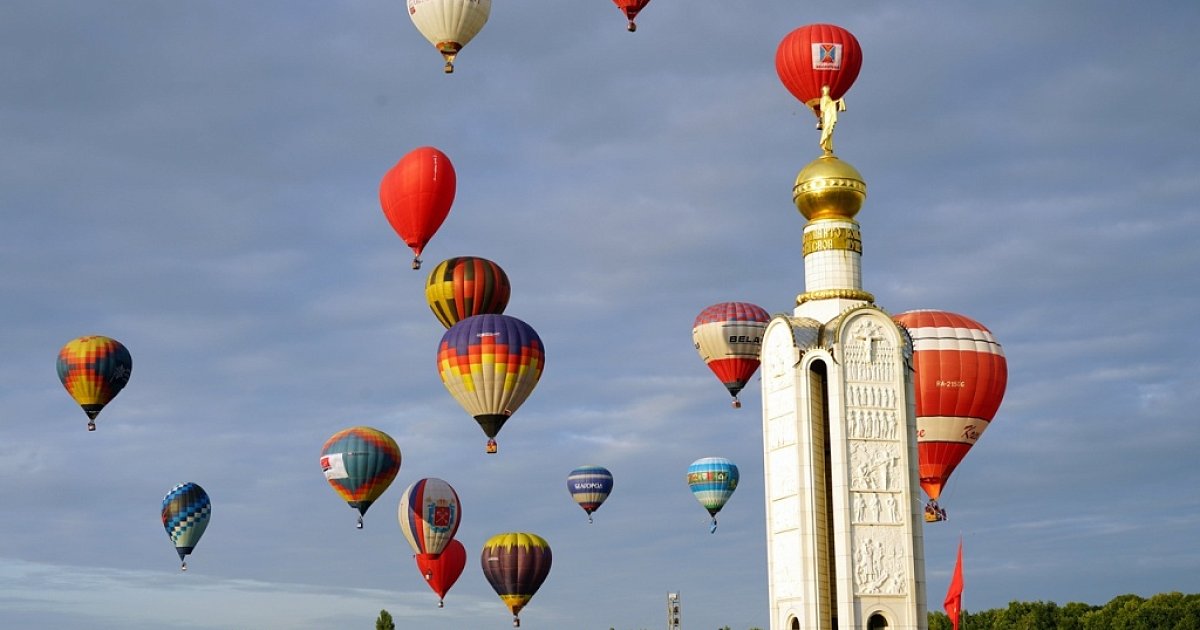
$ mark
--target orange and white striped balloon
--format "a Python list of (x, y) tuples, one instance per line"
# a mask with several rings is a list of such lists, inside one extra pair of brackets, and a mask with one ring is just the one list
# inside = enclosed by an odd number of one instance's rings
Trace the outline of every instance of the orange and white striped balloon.
[(940, 310), (913, 310), (894, 316), (894, 320), (908, 329), (913, 341), (913, 361), (920, 477), (921, 486), (935, 502), (949, 477), (990, 424), (1002, 402), (1007, 382), (1007, 363), (1000, 344), (985, 326), (966, 316)]

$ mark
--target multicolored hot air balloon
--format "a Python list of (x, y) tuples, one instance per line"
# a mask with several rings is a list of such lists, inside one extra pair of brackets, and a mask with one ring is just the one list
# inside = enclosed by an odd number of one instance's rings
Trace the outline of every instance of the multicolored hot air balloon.
[(738, 395), (760, 365), (761, 341), (770, 316), (763, 308), (751, 303), (739, 302), (723, 302), (706, 307), (695, 319), (692, 334), (694, 345), (700, 356), (727, 389), (733, 398), (733, 408), (741, 408)]
[(415, 254), (411, 268), (419, 270), (423, 249), (448, 216), (456, 194), (456, 175), (453, 165), (444, 153), (433, 147), (426, 146), (414, 149), (400, 159), (382, 178), (379, 191), (382, 210), (391, 226)]
[(566, 479), (567, 488), (573, 498), (587, 514), (589, 523), (593, 523), (592, 513), (600, 507), (612, 491), (613, 485), (613, 476), (609, 470), (600, 466), (585, 466), (573, 469)]
[(717, 514), (723, 507), (736, 489), (739, 478), (738, 467), (728, 459), (720, 457), (707, 457), (696, 460), (689, 466), (687, 476), (688, 485), (696, 498), (712, 517), (710, 533), (715, 533), (717, 526)]
[(443, 480), (436, 478), (423, 478), (410, 485), (401, 497), (398, 508), (398, 519), (401, 531), (415, 553), (435, 557), (440, 554), (456, 533), (461, 519), (461, 508), (458, 496), (452, 486)]
[(191, 553), (206, 529), (211, 515), (211, 503), (208, 495), (197, 483), (186, 482), (177, 485), (171, 489), (163, 499), (161, 513), (162, 521), (167, 533), (174, 545), (181, 561), (181, 570), (186, 571), (187, 565), (185, 557)]
[(326, 441), (322, 449), (320, 463), (326, 479), (337, 494), (359, 513), (357, 528), (363, 528), (363, 517), (373, 502), (379, 498), (395, 478), (401, 466), (401, 452), (396, 442), (387, 434), (371, 427), (357, 426), (337, 432)]
[(484, 314), (469, 317), (452, 326), (442, 337), (437, 354), (438, 371), (444, 385), (465, 410), (473, 416), (488, 437), (487, 452), (496, 453), (495, 437), (507, 420), (530, 395), (540, 378), (545, 362), (543, 345), (535, 330), (522, 320), (506, 315)]
[(444, 598), (450, 589), (461, 575), (465, 567), (466, 555), (465, 547), (459, 541), (451, 539), (447, 544), (442, 552), (436, 556), (428, 554), (417, 554), (415, 558), (417, 566), (431, 588), (439, 597), (438, 608), (444, 607)]
[(454, 62), (459, 51), (475, 37), (487, 22), (490, 15), (491, 0), (407, 0), (408, 11), (413, 23), (421, 34), (443, 55), (445, 62), (444, 73), (454, 72)]
[(777, 49), (775, 63), (778, 76), (788, 90), (793, 96), (813, 110), (819, 120), (821, 119), (820, 104), (824, 87), (829, 87), (829, 97), (835, 101), (840, 100), (850, 88), (859, 74), (862, 62), (862, 53), (858, 40), (848, 31), (832, 24), (811, 24), (797, 28), (784, 37)]
[(502, 268), (492, 261), (480, 257), (467, 256), (447, 259), (438, 264), (428, 276), (425, 289), (427, 302), (436, 317), (447, 329), (466, 317), (482, 314), (502, 314), (507, 305), (511, 291), (509, 280)]
[(926, 507), (926, 521), (933, 522), (945, 520), (945, 511), (936, 503), (946, 481), (989, 425), (1001, 404), (1007, 384), (1007, 362), (1000, 345), (988, 329), (971, 318), (950, 312), (934, 310), (914, 310), (895, 315), (894, 320), (908, 330), (913, 342), (913, 363), (920, 484), (931, 500)]
[(627, 30), (631, 32), (635, 32), (637, 28), (635, 19), (639, 12), (648, 5), (650, 0), (613, 0), (616, 5), (622, 12), (628, 20)]
[(95, 420), (100, 412), (126, 385), (131, 375), (132, 361), (129, 351), (119, 342), (106, 336), (93, 335), (76, 338), (64, 345), (58, 354), (56, 366), (59, 379), (72, 398), (81, 406), (89, 419), (87, 427), (88, 431), (94, 431), (96, 427)]
[(528, 603), (548, 576), (552, 561), (551, 549), (545, 540), (533, 533), (510, 532), (496, 535), (486, 541), (481, 556), (481, 563), (484, 575), (513, 615), (513, 627), (520, 627), (519, 613)]

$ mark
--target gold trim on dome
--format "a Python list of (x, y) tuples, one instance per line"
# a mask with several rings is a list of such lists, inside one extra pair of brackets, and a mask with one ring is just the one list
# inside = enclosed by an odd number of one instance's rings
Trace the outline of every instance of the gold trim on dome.
[(806, 292), (798, 295), (796, 299), (797, 305), (812, 301), (830, 299), (842, 299), (861, 300), (872, 303), (874, 302), (874, 295), (861, 289), (855, 289), (843, 288), (841, 289), (830, 289)]
[(843, 227), (832, 227), (830, 228), (817, 228), (805, 231), (803, 238), (803, 255), (807, 256), (815, 252), (831, 250), (846, 250), (862, 254), (861, 232), (857, 228)]
[(866, 191), (866, 186), (863, 181), (850, 178), (823, 177), (804, 181), (796, 183), (793, 190), (795, 197), (803, 193), (821, 191), (832, 188), (848, 189), (857, 192), (862, 193), (865, 197)]

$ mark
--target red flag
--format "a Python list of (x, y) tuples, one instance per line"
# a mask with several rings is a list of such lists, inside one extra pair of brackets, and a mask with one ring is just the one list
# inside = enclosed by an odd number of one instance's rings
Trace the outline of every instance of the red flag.
[(962, 605), (963, 578), (962, 571), (962, 540), (960, 539), (955, 567), (952, 577), (944, 602), (944, 610), (949, 617), (953, 625), (953, 630), (959, 630), (960, 616)]

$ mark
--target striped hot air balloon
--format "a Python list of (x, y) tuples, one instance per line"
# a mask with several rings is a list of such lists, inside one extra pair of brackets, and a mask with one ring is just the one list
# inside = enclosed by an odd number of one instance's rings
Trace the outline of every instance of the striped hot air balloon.
[(707, 510), (711, 517), (710, 533), (715, 533), (717, 526), (717, 515), (737, 488), (739, 473), (737, 466), (730, 460), (722, 457), (707, 457), (696, 460), (688, 467), (687, 482), (697, 501)]
[(733, 407), (737, 408), (741, 406), (738, 395), (760, 365), (761, 341), (770, 316), (762, 307), (747, 302), (723, 302), (704, 308), (694, 321), (692, 335), (694, 345), (700, 356), (733, 397)]
[(162, 521), (167, 533), (175, 547), (181, 562), (181, 570), (186, 571), (187, 565), (185, 557), (191, 553), (205, 531), (211, 515), (211, 503), (209, 497), (202, 487), (192, 482), (186, 482), (177, 485), (171, 489), (163, 499), (161, 513)]
[(613, 477), (610, 471), (604, 467), (590, 465), (577, 468), (571, 471), (566, 479), (567, 488), (572, 497), (587, 514), (589, 523), (593, 522), (592, 513), (600, 507), (612, 491), (613, 485)]
[(989, 426), (1003, 399), (1007, 382), (1007, 362), (1000, 345), (989, 330), (974, 319), (951, 312), (935, 310), (914, 310), (895, 315), (894, 320), (908, 330), (913, 342), (913, 363), (920, 484), (930, 498), (925, 517), (930, 522), (944, 519), (946, 513), (936, 504), (946, 481)]
[(529, 602), (548, 576), (552, 561), (551, 549), (544, 539), (532, 533), (510, 532), (495, 535), (485, 542), (481, 556), (481, 563), (484, 575), (513, 615), (513, 626), (520, 627), (519, 613)]
[(535, 330), (523, 321), (511, 316), (485, 314), (469, 317), (457, 323), (444, 333), (438, 348), (437, 365), (443, 383), (454, 398), (478, 423), (489, 439), (487, 449), (490, 454), (496, 452), (495, 437), (507, 420), (529, 396), (539, 381), (545, 362), (544, 348)]
[(465, 256), (447, 259), (438, 264), (428, 276), (425, 291), (427, 301), (435, 316), (447, 329), (466, 317), (482, 314), (502, 314), (508, 303), (511, 291), (509, 280), (503, 269), (497, 264), (487, 259), (473, 256)]
[(387, 434), (371, 427), (357, 426), (337, 432), (326, 441), (322, 449), (320, 463), (326, 479), (335, 492), (353, 508), (359, 511), (357, 527), (363, 528), (363, 517), (373, 502), (377, 500), (393, 481), (401, 466), (401, 453), (397, 443)]
[(422, 478), (410, 485), (401, 497), (398, 508), (398, 519), (401, 531), (416, 554), (423, 554), (435, 557), (440, 554), (456, 533), (461, 519), (461, 508), (458, 496), (451, 484), (437, 478)]
[(98, 335), (78, 337), (64, 345), (59, 352), (56, 363), (57, 374), (62, 384), (75, 401), (81, 406), (88, 418), (88, 431), (94, 431), (96, 427), (95, 420), (100, 412), (126, 385), (133, 369), (131, 355), (124, 345), (114, 339)]

